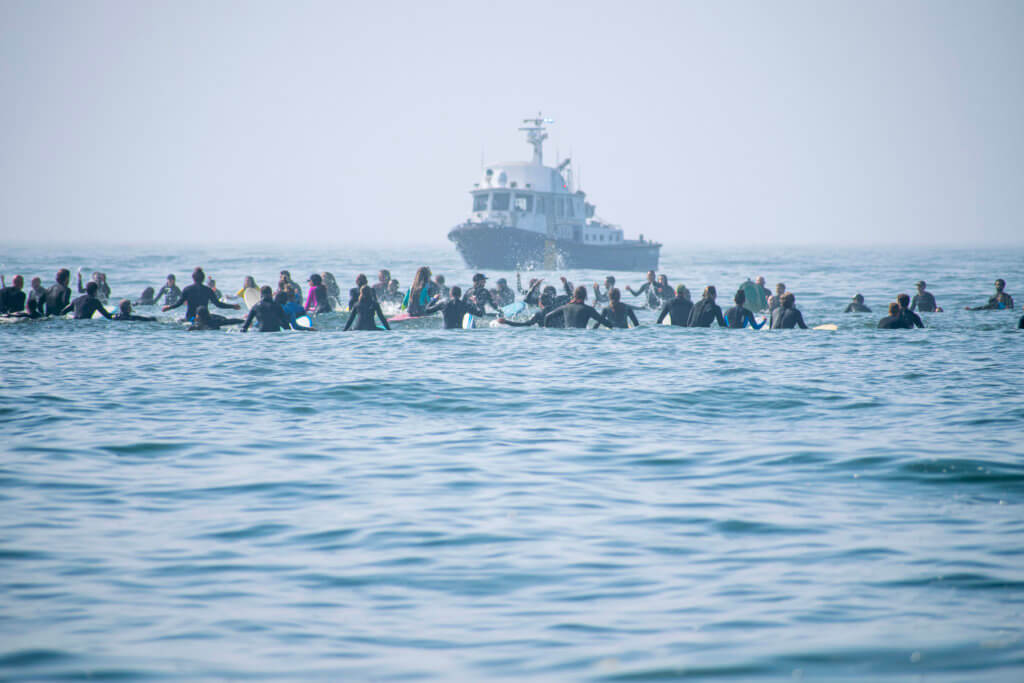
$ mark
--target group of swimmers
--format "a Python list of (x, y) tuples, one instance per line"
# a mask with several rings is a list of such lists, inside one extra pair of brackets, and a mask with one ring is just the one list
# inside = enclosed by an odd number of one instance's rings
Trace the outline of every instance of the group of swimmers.
[[(467, 313), (482, 317), (492, 311), (501, 325), (581, 328), (592, 327), (626, 328), (639, 325), (634, 306), (624, 303), (614, 276), (608, 275), (603, 286), (593, 283), (594, 302), (602, 311), (588, 304), (588, 287), (576, 286), (561, 276), (561, 290), (539, 278), (530, 279), (525, 288), (518, 273), (514, 291), (502, 277), (489, 289), (484, 273), (474, 274), (470, 287), (448, 286), (443, 275), (434, 275), (426, 265), (417, 270), (410, 287), (403, 293), (389, 271), (382, 269), (372, 286), (364, 274), (358, 275), (343, 308), (341, 289), (331, 272), (310, 274), (307, 295), (286, 269), (280, 272), (276, 290), (269, 286), (258, 287), (254, 278), (248, 275), (236, 294), (224, 296), (200, 267), (192, 272), (192, 284), (180, 289), (172, 273), (158, 290), (148, 286), (134, 305), (147, 306), (163, 303), (162, 312), (184, 307), (189, 330), (208, 330), (239, 324), (243, 332), (254, 326), (261, 331), (313, 328), (297, 323), (302, 316), (323, 314), (338, 310), (349, 313), (344, 330), (391, 329), (380, 302), (400, 305), (407, 319), (440, 313), (445, 328), (460, 328)], [(742, 286), (733, 297), (733, 306), (724, 311), (717, 303), (717, 289), (709, 284), (695, 303), (685, 285), (671, 287), (666, 276), (649, 271), (645, 283), (624, 289), (635, 298), (643, 297), (646, 308), (658, 311), (657, 322), (686, 327), (760, 328), (767, 324), (773, 329), (808, 328), (792, 294), (782, 282), (772, 292), (766, 288), (763, 276)], [(130, 299), (122, 299), (113, 313), (105, 309), (111, 293), (105, 273), (95, 272), (85, 285), (79, 272), (77, 284), (78, 296), (72, 300), (71, 271), (60, 269), (52, 286), (43, 288), (40, 278), (33, 278), (26, 295), (23, 276), (17, 274), (8, 287), (0, 274), (0, 315), (36, 318), (72, 313), (75, 319), (91, 318), (96, 312), (111, 320), (156, 321), (156, 317), (135, 315)], [(886, 329), (924, 327), (918, 312), (942, 312), (923, 280), (916, 282), (917, 295), (899, 294), (877, 326)], [(244, 298), (248, 289), (260, 292), (244, 319), (211, 314), (210, 307), (239, 310), (242, 306), (224, 300)], [(1005, 280), (999, 279), (987, 304), (966, 310), (1014, 309), (1013, 297), (1005, 292)], [(517, 300), (517, 290), (524, 304), (538, 309), (526, 320), (507, 319), (502, 311)], [(759, 322), (747, 303), (747, 291), (758, 297), (770, 314)], [(858, 293), (844, 311), (850, 313), (871, 313)], [(1024, 330), (1024, 316), (1017, 325)]]

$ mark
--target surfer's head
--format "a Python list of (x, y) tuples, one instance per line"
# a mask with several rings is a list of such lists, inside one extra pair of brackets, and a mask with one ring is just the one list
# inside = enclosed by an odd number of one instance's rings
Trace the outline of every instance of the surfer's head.
[(853, 297), (853, 301), (859, 304), (863, 304), (864, 300), (864, 298), (862, 294), (858, 293)]
[(24, 285), (24, 279), (22, 275), (15, 275), (12, 280), (12, 284), (14, 288), (18, 289), (22, 289)]
[(655, 271), (651, 270), (647, 272), (647, 281), (651, 282), (652, 283), (656, 281), (656, 275)]
[(487, 277), (482, 273), (475, 273), (472, 279), (474, 286), (482, 286), (486, 283)]
[(192, 274), (192, 280), (197, 284), (201, 284), (205, 279), (205, 274), (201, 267), (196, 267)]
[(85, 288), (86, 292), (89, 296), (95, 296), (99, 289), (99, 285), (93, 281), (91, 281), (86, 284)]
[(610, 289), (608, 294), (609, 300), (613, 305), (618, 304), (621, 300), (621, 291), (617, 288)]
[(687, 287), (683, 284), (678, 284), (675, 290), (677, 296), (684, 299), (689, 300), (691, 295)]
[(739, 289), (734, 296), (734, 301), (737, 306), (744, 306), (746, 299), (745, 292), (741, 289)]
[(781, 283), (777, 283), (776, 288), (776, 293), (779, 297), (780, 296), (785, 293), (786, 289), (786, 287), (785, 283)]
[(194, 320), (196, 324), (203, 326), (208, 325), (210, 320), (210, 314), (207, 306), (200, 306), (196, 308)]
[(379, 282), (383, 283), (387, 283), (391, 279), (391, 275), (389, 270), (385, 269), (381, 269), (378, 274)]
[(445, 286), (446, 280), (445, 276), (441, 274), (437, 274), (434, 278), (435, 283), (440, 286)]
[(146, 287), (143, 291), (140, 298), (143, 301), (152, 301), (155, 291), (153, 287)]
[(496, 281), (496, 285), (498, 290), (502, 290), (508, 289), (507, 280), (504, 278), (498, 278)]
[(57, 272), (56, 277), (56, 282), (62, 285), (67, 285), (70, 280), (70, 270), (63, 268)]
[(605, 281), (605, 286), (609, 289), (615, 285), (616, 281), (615, 277), (611, 275), (607, 275)]
[(925, 290), (926, 286), (926, 282), (922, 280), (921, 280), (914, 284), (915, 285), (919, 293)]
[(462, 291), (461, 287), (457, 286), (453, 286), (450, 290), (450, 295), (451, 299), (455, 300), (459, 300), (462, 295)]
[(309, 276), (308, 282), (314, 286), (314, 287), (322, 285), (322, 276), (316, 273), (314, 273)]
[(755, 281), (755, 282), (758, 286), (763, 287), (765, 286), (766, 282), (765, 278), (762, 276), (758, 276)]
[(907, 308), (910, 304), (911, 299), (908, 294), (902, 293), (897, 296), (897, 303), (903, 308)]
[(373, 302), (375, 298), (373, 289), (367, 285), (363, 285), (360, 289), (359, 298), (359, 303), (368, 303)]
[(176, 278), (174, 274), (169, 274), (166, 279), (167, 284), (170, 286), (174, 286), (176, 282)]
[(430, 280), (431, 274), (429, 267), (425, 266), (421, 266), (415, 273), (412, 285), (412, 289), (417, 290), (427, 286)]
[(360, 288), (368, 284), (368, 280), (365, 274), (361, 274), (357, 275), (355, 282), (356, 286)]
[(587, 292), (586, 287), (582, 286), (577, 286), (574, 291), (573, 295), (573, 299), (578, 302), (585, 302), (587, 298)]
[(1000, 278), (995, 281), (995, 287), (997, 292), (1003, 292), (1006, 284), (1004, 280)]
[(261, 300), (269, 302), (273, 300), (274, 293), (272, 288), (268, 285), (264, 285), (260, 290), (261, 296)]
[(716, 300), (717, 295), (717, 291), (714, 285), (708, 285), (703, 292), (703, 298), (712, 301)]
[(122, 314), (126, 315), (130, 315), (132, 311), (132, 307), (131, 303), (129, 299), (122, 299), (119, 303), (119, 309)]
[(781, 305), (785, 308), (793, 308), (795, 304), (795, 295), (790, 292), (786, 292), (781, 298)]

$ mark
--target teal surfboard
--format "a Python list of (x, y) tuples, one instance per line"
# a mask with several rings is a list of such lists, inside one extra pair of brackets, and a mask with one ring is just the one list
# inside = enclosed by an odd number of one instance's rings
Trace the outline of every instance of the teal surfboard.
[(745, 307), (754, 312), (762, 311), (768, 309), (768, 304), (767, 299), (759, 286), (749, 279), (738, 288), (744, 292), (746, 298)]

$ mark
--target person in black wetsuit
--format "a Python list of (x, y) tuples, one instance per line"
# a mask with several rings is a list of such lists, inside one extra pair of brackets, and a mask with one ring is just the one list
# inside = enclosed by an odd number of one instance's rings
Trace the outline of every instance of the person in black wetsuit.
[(442, 312), (444, 329), (462, 329), (464, 316), (468, 313), (479, 316), (485, 315), (483, 309), (473, 304), (462, 300), (462, 291), (460, 287), (454, 285), (450, 291), (450, 298), (443, 301), (436, 300), (424, 308), (424, 314), (431, 314), (438, 311)]
[(766, 287), (766, 279), (762, 276), (758, 276), (755, 281), (756, 286), (759, 288), (766, 302), (770, 299), (771, 295), (771, 291)]
[[(108, 301), (111, 291), (109, 286), (106, 281), (106, 277), (105, 273), (99, 272), (93, 272), (91, 276), (91, 281), (96, 282), (98, 287), (97, 292), (97, 296), (103, 304)], [(77, 274), (78, 293), (86, 293), (83, 284), (82, 275), (80, 271)]]
[(490, 291), (486, 287), (486, 276), (481, 273), (476, 273), (473, 277), (473, 287), (468, 291), (464, 297), (466, 301), (475, 305), (483, 311), (489, 305), (492, 309), (500, 314), (500, 309), (494, 302)]
[(922, 280), (916, 283), (917, 292), (914, 296), (910, 308), (911, 311), (917, 311), (929, 313), (934, 312), (942, 312), (942, 308), (938, 306), (934, 297), (931, 293), (926, 290), (926, 282)]
[(610, 292), (615, 286), (616, 281), (615, 276), (607, 275), (604, 282), (605, 290), (606, 291), (602, 292), (598, 283), (594, 282), (593, 287), (595, 298), (595, 305), (608, 302), (610, 301)]
[(70, 271), (62, 268), (56, 273), (56, 283), (47, 289), (45, 297), (45, 309), (44, 314), (48, 316), (55, 315), (61, 315), (70, 303), (71, 295), (71, 291), (67, 284), (70, 282)]
[[(24, 279), (22, 275), (15, 275), (10, 286), (4, 285), (0, 292), (0, 314), (7, 315), (26, 315), (26, 303), (27, 297), (23, 290), (24, 284)], [(1, 279), (0, 284), (4, 284)]]
[(808, 329), (799, 310), (795, 308), (795, 295), (790, 292), (786, 292), (780, 298), (780, 307), (772, 312), (771, 329), (791, 329), (797, 327), (804, 329)]
[(657, 291), (657, 283), (655, 271), (652, 270), (647, 272), (647, 279), (636, 291), (627, 285), (626, 289), (634, 298), (646, 293), (647, 297), (647, 307), (653, 309), (658, 309), (660, 302)]
[(201, 306), (208, 306), (212, 304), (218, 308), (238, 310), (242, 307), (238, 304), (228, 304), (221, 301), (208, 286), (204, 285), (205, 275), (203, 269), (196, 267), (193, 272), (192, 277), (193, 283), (182, 290), (179, 300), (173, 304), (165, 305), (161, 310), (165, 312), (179, 307), (183, 304), (187, 304), (185, 319), (190, 321), (194, 318), (196, 309)]
[(146, 286), (140, 296), (139, 299), (135, 301), (135, 305), (153, 305), (156, 303), (154, 295), (155, 291), (153, 287)]
[(73, 319), (89, 319), (98, 310), (106, 319), (112, 319), (112, 314), (105, 309), (96, 295), (98, 290), (99, 286), (96, 282), (91, 281), (86, 284), (86, 293), (80, 296), (73, 301), (61, 311), (61, 315), (74, 311)]
[(140, 321), (153, 322), (157, 320), (155, 317), (134, 315), (132, 312), (132, 305), (129, 299), (124, 299), (119, 302), (119, 310), (113, 317), (114, 320), (123, 321)]
[(590, 306), (585, 303), (587, 296), (587, 289), (581, 285), (574, 290), (573, 300), (545, 314), (545, 327), (547, 322), (559, 314), (563, 316), (565, 328), (585, 329), (592, 319), (610, 328), (614, 328), (613, 323)]
[(507, 306), (515, 302), (515, 292), (509, 287), (505, 278), (498, 278), (496, 281), (496, 288), (491, 291), (492, 299), (499, 308)]
[(365, 285), (361, 288), (359, 298), (355, 306), (351, 308), (344, 330), (348, 332), (354, 320), (356, 323), (355, 330), (371, 330), (375, 331), (379, 329), (375, 323), (375, 318), (379, 318), (384, 329), (389, 330), (391, 329), (384, 315), (376, 298), (373, 288)]
[(880, 320), (877, 327), (881, 329), (911, 329), (912, 325), (902, 314), (899, 303), (891, 303), (888, 308), (888, 315)]
[(239, 318), (229, 318), (214, 314), (210, 314), (207, 306), (201, 306), (197, 308), (195, 316), (192, 323), (186, 331), (194, 331), (217, 330), (224, 326), (242, 324), (246, 321)]
[[(613, 323), (613, 327), (621, 329), (628, 329), (630, 320), (635, 328), (640, 325), (634, 311), (633, 307), (621, 302), (621, 291), (617, 288), (613, 287), (608, 291), (609, 305), (603, 309), (602, 316)], [(600, 322), (595, 322), (594, 329), (599, 326)]]
[(965, 310), (977, 311), (982, 310), (993, 310), (1014, 309), (1014, 302), (1012, 296), (1005, 292), (1005, 282), (1002, 278), (995, 280), (995, 285), (996, 293), (988, 300), (987, 304), (977, 307), (965, 307)]
[[(387, 301), (389, 296), (388, 292), (390, 287), (391, 275), (389, 270), (385, 269), (381, 269), (378, 274), (378, 281), (372, 285), (375, 296), (378, 301)], [(356, 299), (358, 302), (358, 292)]]
[(924, 326), (923, 322), (920, 317), (909, 308), (911, 300), (908, 294), (902, 293), (897, 296), (897, 302), (900, 307), (900, 313), (911, 327), (923, 328)]
[(870, 313), (871, 309), (864, 305), (864, 297), (859, 293), (853, 297), (851, 302), (844, 311), (844, 313)]
[(303, 294), (302, 289), (298, 284), (293, 281), (289, 270), (282, 270), (279, 274), (279, 279), (277, 292), (285, 291), (286, 292), (290, 291), (293, 286), (296, 291), (295, 297), (300, 306), (303, 305), (302, 296)]
[(251, 308), (240, 331), (246, 332), (255, 320), (260, 332), (277, 332), (288, 328), (303, 329), (297, 326), (293, 326), (281, 305), (274, 301), (274, 291), (270, 286), (266, 285), (261, 288), (261, 301)]
[(710, 327), (712, 323), (717, 321), (719, 327), (726, 327), (726, 325), (721, 308), (716, 304), (717, 290), (713, 285), (709, 285), (705, 289), (701, 300), (694, 305), (689, 316), (687, 324), (688, 327)]
[(676, 296), (668, 301), (662, 306), (661, 311), (657, 319), (657, 324), (662, 324), (667, 315), (669, 317), (670, 323), (675, 326), (686, 327), (694, 305), (691, 300), (690, 293), (685, 285), (681, 284), (676, 286)]
[(1022, 316), (1019, 321), (1018, 328), (1019, 329), (1024, 329), (1024, 316)]
[(181, 290), (176, 284), (176, 278), (174, 274), (169, 274), (165, 283), (153, 298), (153, 305), (158, 304), (161, 298), (164, 297), (164, 304), (169, 305), (177, 304), (181, 296)]
[(663, 304), (664, 302), (673, 298), (674, 294), (673, 290), (668, 280), (666, 275), (662, 274), (657, 277), (657, 281), (655, 284), (655, 292), (659, 299), (659, 306)]
[(349, 299), (347, 309), (352, 310), (358, 301), (361, 287), (368, 285), (368, 280), (365, 274), (360, 274), (356, 276), (355, 285), (357, 285), (349, 290)]
[(554, 287), (549, 287), (550, 292), (545, 292), (541, 297), (538, 302), (540, 309), (533, 314), (530, 318), (523, 322), (501, 318), (497, 319), (500, 324), (516, 327), (526, 327), (536, 325), (542, 327), (564, 327), (561, 314), (551, 321), (545, 321), (547, 313), (551, 311), (553, 307), (554, 295), (556, 291)]
[(542, 297), (541, 286), (543, 282), (543, 278), (531, 278), (526, 289), (522, 287), (521, 275), (517, 272), (516, 276), (517, 282), (517, 288), (520, 294), (524, 297), (523, 302), (531, 306), (538, 306)]
[(757, 323), (752, 312), (744, 306), (746, 299), (745, 293), (743, 289), (739, 289), (734, 296), (734, 300), (735, 306), (727, 310), (724, 316), (728, 327), (735, 329), (741, 329), (748, 326), (752, 327), (756, 330), (761, 329), (767, 322), (767, 318), (763, 319), (760, 324)]
[(208, 286), (214, 294), (218, 300), (223, 300), (223, 295), (217, 287), (214, 279), (210, 278), (208, 282)]
[(786, 292), (786, 284), (781, 282), (776, 284), (776, 293), (768, 298), (769, 311), (772, 312), (781, 306), (781, 301), (782, 297)]

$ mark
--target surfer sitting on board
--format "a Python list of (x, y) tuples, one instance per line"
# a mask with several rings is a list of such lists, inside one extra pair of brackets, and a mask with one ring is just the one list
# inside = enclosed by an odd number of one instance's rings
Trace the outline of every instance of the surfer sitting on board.
[(345, 332), (349, 330), (355, 319), (356, 325), (355, 330), (380, 330), (375, 323), (375, 317), (379, 319), (384, 329), (391, 330), (375, 296), (373, 288), (365, 285), (360, 289), (360, 295), (355, 306), (351, 307), (348, 319), (344, 328)]
[(881, 329), (911, 329), (911, 324), (902, 316), (899, 304), (894, 302), (889, 304), (888, 311), (888, 315), (880, 320), (877, 327)]
[(119, 311), (113, 317), (114, 320), (123, 321), (141, 321), (152, 322), (157, 320), (155, 317), (134, 315), (132, 312), (132, 305), (129, 299), (124, 299), (119, 302)]
[(465, 298), (468, 302), (472, 303), (482, 310), (489, 306), (500, 314), (500, 309), (495, 303), (492, 298), (491, 293), (486, 287), (486, 276), (480, 272), (473, 275), (473, 287), (466, 293)]
[(977, 307), (965, 307), (965, 310), (977, 311), (982, 310), (991, 310), (1014, 309), (1014, 302), (1012, 296), (1005, 292), (1005, 282), (1002, 278), (995, 280), (995, 286), (996, 292), (988, 301), (985, 305)]
[(238, 299), (243, 298), (246, 290), (249, 289), (260, 289), (252, 275), (245, 277), (241, 288), (236, 293), (234, 296), (229, 296), (229, 298)]
[(660, 300), (657, 293), (657, 281), (655, 271), (652, 270), (647, 272), (647, 280), (636, 290), (627, 285), (626, 289), (634, 298), (646, 293), (647, 297), (647, 306), (652, 309), (657, 309), (660, 304)]
[[(269, 286), (262, 286), (261, 291), (261, 300), (250, 309), (241, 329), (245, 333), (255, 321), (260, 332), (276, 332), (293, 327), (300, 329), (292, 324), (282, 306), (274, 301), (274, 290)], [(285, 296), (289, 294), (284, 291)]]
[[(634, 327), (640, 326), (633, 307), (621, 302), (621, 291), (617, 288), (613, 287), (608, 291), (609, 305), (603, 309), (602, 316), (611, 322), (615, 328), (624, 329), (628, 329), (630, 321)], [(594, 330), (598, 327), (599, 323), (595, 323)]]
[(593, 308), (585, 303), (587, 296), (587, 291), (585, 287), (581, 286), (575, 289), (572, 300), (565, 304), (556, 308), (545, 315), (545, 327), (547, 322), (559, 314), (563, 316), (565, 328), (585, 329), (590, 320), (594, 320), (607, 327), (614, 328), (613, 323)]
[(864, 298), (862, 294), (858, 293), (853, 297), (851, 302), (844, 311), (846, 313), (870, 313), (871, 309), (864, 305)]
[(786, 292), (786, 284), (781, 282), (776, 284), (776, 293), (768, 298), (769, 311), (773, 311), (781, 306), (781, 301), (782, 297)]
[(181, 290), (176, 284), (176, 278), (174, 274), (169, 274), (164, 284), (153, 298), (153, 304), (158, 304), (162, 296), (166, 305), (177, 304), (181, 296)]
[(484, 315), (484, 311), (474, 304), (462, 300), (462, 291), (460, 287), (454, 285), (450, 291), (450, 298), (443, 301), (435, 301), (424, 308), (424, 314), (431, 314), (438, 311), (442, 312), (444, 329), (461, 329), (463, 325), (463, 319), (467, 313), (478, 316)]
[[(20, 316), (25, 316), (26, 300), (26, 295), (23, 290), (24, 283), (24, 279), (22, 275), (15, 275), (10, 286), (4, 286), (0, 291), (0, 314)], [(4, 284), (1, 279), (0, 284)]]
[(365, 274), (360, 273), (355, 280), (355, 287), (349, 289), (349, 293), (348, 310), (350, 310), (354, 307), (358, 300), (361, 287), (368, 285), (368, 280)]
[(308, 279), (310, 287), (304, 309), (307, 313), (311, 311), (317, 314), (331, 312), (330, 297), (327, 286), (323, 284), (322, 276), (313, 272)]
[(744, 306), (746, 299), (746, 295), (743, 289), (739, 289), (734, 296), (734, 300), (735, 306), (727, 310), (724, 316), (728, 327), (735, 329), (741, 329), (749, 326), (757, 330), (761, 329), (767, 322), (767, 318), (763, 319), (760, 324), (757, 323), (752, 312)]
[(766, 279), (762, 276), (758, 276), (755, 281), (755, 285), (759, 288), (764, 299), (767, 302), (771, 295), (771, 291), (766, 287)]
[(907, 322), (909, 326), (920, 328), (924, 327), (923, 321), (917, 314), (910, 310), (910, 304), (911, 300), (908, 294), (898, 294), (897, 301), (900, 307), (900, 313)]
[(726, 325), (721, 308), (716, 304), (717, 290), (713, 285), (709, 285), (705, 289), (701, 300), (694, 305), (688, 320), (687, 326), (692, 327), (710, 327), (712, 322), (717, 321), (719, 327), (725, 327)]
[(90, 281), (85, 286), (86, 293), (77, 298), (60, 311), (61, 316), (74, 310), (73, 319), (89, 319), (98, 310), (105, 318), (110, 319), (114, 316), (106, 310), (97, 296), (97, 292), (99, 288), (98, 282)]
[(218, 308), (240, 310), (240, 304), (230, 304), (220, 301), (212, 289), (204, 284), (205, 274), (202, 268), (196, 267), (192, 274), (193, 283), (182, 290), (179, 300), (173, 304), (165, 305), (161, 310), (165, 312), (179, 307), (183, 304), (187, 304), (185, 319), (190, 321), (194, 318), (196, 309), (200, 306), (209, 306), (211, 303)]
[(781, 296), (780, 303), (780, 307), (772, 312), (772, 316), (771, 329), (791, 329), (797, 327), (808, 329), (799, 310), (795, 308), (795, 296), (792, 292), (787, 292)]
[(154, 299), (155, 289), (149, 286), (142, 291), (139, 298), (133, 303), (136, 305), (153, 305), (156, 303)]
[(942, 308), (938, 306), (934, 296), (926, 290), (926, 282), (922, 280), (915, 284), (917, 291), (913, 298), (910, 310), (929, 313), (934, 312), (943, 312)]
[[(98, 271), (91, 274), (91, 281), (96, 282), (98, 286), (97, 295), (95, 295), (105, 304), (109, 298), (111, 291), (109, 286), (106, 281), (106, 274)], [(78, 293), (86, 293), (83, 287), (83, 283), (81, 271), (79, 270), (77, 277)]]
[(667, 315), (672, 325), (684, 327), (688, 326), (689, 317), (693, 307), (689, 290), (685, 285), (679, 284), (676, 288), (676, 296), (668, 301), (662, 306), (661, 311), (657, 320), (657, 324), (662, 324)]

